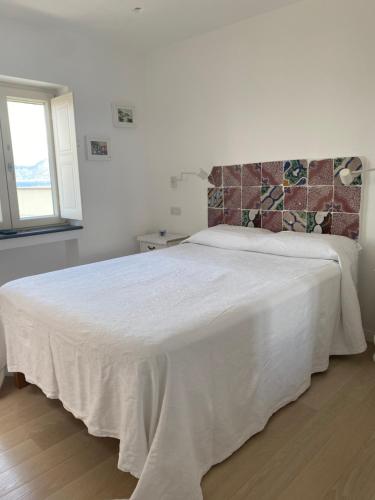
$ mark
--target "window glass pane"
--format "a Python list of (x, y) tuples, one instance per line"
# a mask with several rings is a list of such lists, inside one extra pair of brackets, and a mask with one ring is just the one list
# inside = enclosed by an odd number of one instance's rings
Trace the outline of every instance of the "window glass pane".
[(50, 216), (54, 215), (53, 197), (51, 181), (48, 147), (48, 141), (45, 110), (45, 105), (41, 103), (31, 103), (8, 100), (8, 111), (13, 154), (20, 219)]

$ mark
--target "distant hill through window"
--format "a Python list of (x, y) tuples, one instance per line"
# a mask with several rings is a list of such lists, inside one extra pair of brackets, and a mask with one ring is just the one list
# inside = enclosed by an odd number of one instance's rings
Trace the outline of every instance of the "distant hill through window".
[(15, 165), (16, 182), (17, 188), (51, 188), (51, 183), (49, 167), (48, 159), (45, 159), (38, 162), (34, 165), (28, 166)]

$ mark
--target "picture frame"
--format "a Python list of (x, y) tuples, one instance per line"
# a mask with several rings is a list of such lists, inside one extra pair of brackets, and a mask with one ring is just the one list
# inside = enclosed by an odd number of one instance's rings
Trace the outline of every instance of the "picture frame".
[(114, 103), (112, 105), (112, 118), (114, 127), (127, 128), (134, 128), (136, 125), (136, 121), (135, 110), (134, 106), (126, 104)]
[(107, 161), (111, 160), (111, 145), (109, 137), (93, 136), (86, 136), (86, 147), (87, 159), (91, 161)]

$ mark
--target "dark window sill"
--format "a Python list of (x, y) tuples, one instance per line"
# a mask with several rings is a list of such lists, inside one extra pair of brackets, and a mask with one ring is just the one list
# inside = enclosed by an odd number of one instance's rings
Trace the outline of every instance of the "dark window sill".
[(62, 225), (48, 226), (44, 227), (13, 230), (0, 230), (0, 240), (5, 240), (24, 237), (55, 233), (78, 230), (83, 229), (83, 226), (78, 226), (67, 224)]

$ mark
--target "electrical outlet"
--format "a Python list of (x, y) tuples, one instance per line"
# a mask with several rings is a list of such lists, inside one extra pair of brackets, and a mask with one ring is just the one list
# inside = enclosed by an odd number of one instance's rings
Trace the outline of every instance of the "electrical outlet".
[(180, 216), (182, 212), (181, 207), (175, 207), (175, 206), (170, 208), (170, 214), (176, 216)]

